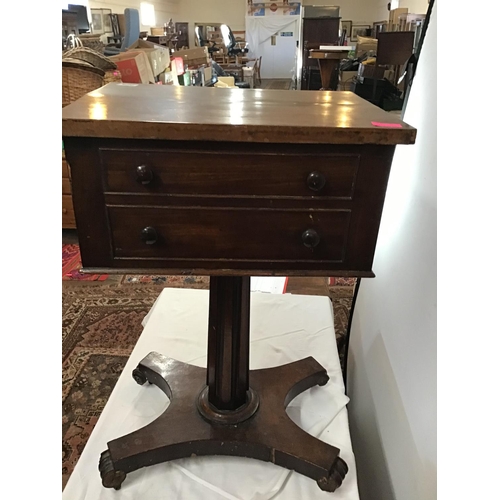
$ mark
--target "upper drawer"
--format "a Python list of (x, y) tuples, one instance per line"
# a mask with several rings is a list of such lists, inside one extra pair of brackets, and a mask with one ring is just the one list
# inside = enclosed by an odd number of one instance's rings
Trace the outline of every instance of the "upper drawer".
[(108, 192), (123, 193), (148, 193), (183, 196), (246, 197), (305, 197), (318, 196), (322, 198), (339, 198), (348, 199), (352, 197), (360, 156), (353, 154), (331, 154), (327, 153), (291, 154), (256, 153), (164, 150), (112, 149), (100, 149), (104, 180), (104, 190)]

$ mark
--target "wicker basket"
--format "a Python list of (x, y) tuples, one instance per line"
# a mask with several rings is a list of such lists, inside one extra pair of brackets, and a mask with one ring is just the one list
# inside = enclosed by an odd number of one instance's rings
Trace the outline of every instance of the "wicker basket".
[(111, 70), (106, 70), (104, 77), (104, 81), (103, 85), (114, 82), (122, 83), (122, 77), (120, 71), (117, 69), (109, 69)]
[(63, 53), (63, 59), (71, 58), (74, 59), (79, 59), (87, 62), (96, 67), (105, 71), (109, 70), (113, 70), (117, 68), (117, 65), (110, 59), (99, 52), (87, 47), (76, 47)]
[(88, 93), (104, 85), (104, 71), (100, 69), (83, 64), (63, 60), (62, 65), (62, 107), (64, 107)]
[(79, 34), (79, 38), (81, 41), (83, 46), (95, 50), (96, 52), (103, 53), (104, 51), (105, 45), (100, 39), (100, 35), (86, 34)]

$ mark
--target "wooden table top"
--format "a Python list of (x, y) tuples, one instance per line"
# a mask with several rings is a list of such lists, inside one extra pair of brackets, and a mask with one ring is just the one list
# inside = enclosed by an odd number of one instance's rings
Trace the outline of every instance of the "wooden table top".
[[(214, 88), (111, 83), (90, 93), (62, 109), (62, 135), (84, 137), (223, 141), (279, 143), (381, 144), (414, 144), (417, 130), (351, 92), (327, 91), (306, 91), (243, 89), (222, 89)], [(389, 123), (390, 127), (373, 126), (372, 122)]]
[(309, 57), (316, 59), (344, 59), (350, 51), (348, 50), (335, 50), (337, 51), (318, 49), (311, 49), (309, 52)]

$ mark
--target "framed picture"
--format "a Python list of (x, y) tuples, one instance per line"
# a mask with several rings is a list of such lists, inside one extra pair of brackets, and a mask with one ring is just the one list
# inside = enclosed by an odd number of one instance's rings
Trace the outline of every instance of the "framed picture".
[(103, 14), (102, 9), (91, 9), (92, 25), (92, 33), (95, 34), (103, 34), (105, 33), (104, 29), (104, 25)]
[(346, 31), (346, 37), (351, 37), (352, 25), (352, 21), (346, 20), (347, 21), (341, 20), (341, 31)]
[(111, 9), (101, 9), (103, 14), (103, 24), (104, 32), (107, 33), (112, 33), (113, 29), (111, 20), (111, 16), (112, 12)]
[(356, 41), (358, 40), (358, 36), (366, 36), (367, 30), (368, 30), (372, 29), (370, 25), (352, 25), (351, 32), (351, 41)]

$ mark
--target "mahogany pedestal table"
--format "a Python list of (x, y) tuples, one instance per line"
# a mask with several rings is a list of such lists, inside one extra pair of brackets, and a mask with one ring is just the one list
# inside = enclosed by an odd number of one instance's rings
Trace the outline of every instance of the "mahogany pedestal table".
[[(350, 92), (312, 92), (186, 87), (112, 84), (90, 93), (63, 109), (63, 136), (67, 159), (72, 171), (74, 208), (83, 266), (86, 272), (210, 275), (208, 327), (207, 370), (171, 359), (168, 353), (153, 352), (140, 361), (132, 374), (138, 384), (155, 384), (172, 399), (168, 411), (142, 429), (111, 441), (100, 457), (99, 466), (103, 487), (119, 489), (128, 474), (145, 466), (193, 456), (220, 454), (258, 459), (291, 469), (316, 481), (321, 490), (333, 492), (340, 486), (348, 470), (339, 449), (305, 433), (288, 418), (284, 408), (298, 395), (316, 385), (325, 385), (329, 378), (325, 369), (312, 356), (280, 367), (249, 371), (250, 276), (274, 275), (335, 276), (373, 277), (372, 263), (392, 158), (396, 144), (412, 144), (417, 130)], [(392, 122), (391, 128), (377, 127), (374, 123)]]
[[(338, 72), (341, 60), (347, 58), (350, 50), (345, 50), (311, 49), (309, 52), (309, 57), (318, 61), (322, 86), (321, 90), (332, 90), (336, 91), (338, 86)], [(334, 71), (336, 72), (337, 77), (333, 84), (333, 88), (331, 88), (331, 82)]]

